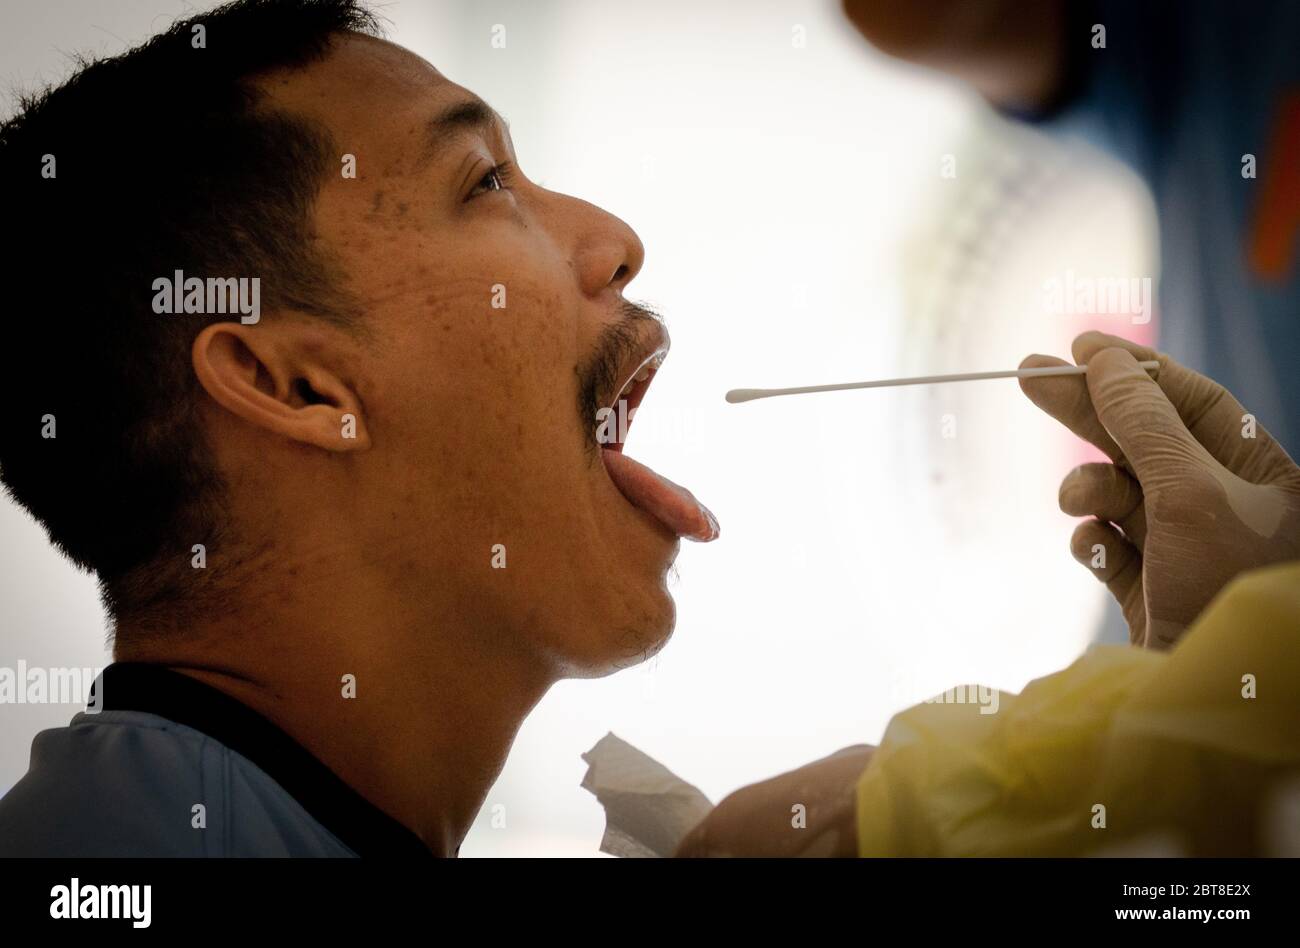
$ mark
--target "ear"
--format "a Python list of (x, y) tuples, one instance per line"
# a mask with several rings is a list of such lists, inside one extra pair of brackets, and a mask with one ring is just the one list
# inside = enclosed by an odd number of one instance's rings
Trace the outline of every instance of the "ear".
[(192, 364), (200, 384), (217, 404), (241, 419), (264, 430), (301, 443), (331, 451), (345, 452), (369, 449), (370, 441), (360, 399), (351, 383), (327, 360), (328, 346), (297, 344), (302, 327), (291, 320), (280, 320), (272, 326), (266, 322), (246, 325), (238, 322), (216, 322), (205, 327), (195, 338), (191, 352)]

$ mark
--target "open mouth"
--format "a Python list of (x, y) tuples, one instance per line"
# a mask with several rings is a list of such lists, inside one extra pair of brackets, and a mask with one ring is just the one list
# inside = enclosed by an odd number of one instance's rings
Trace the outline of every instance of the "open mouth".
[(702, 542), (716, 539), (720, 531), (717, 518), (688, 490), (624, 454), (624, 444), (635, 414), (667, 354), (666, 335), (659, 345), (630, 369), (612, 401), (598, 412), (596, 436), (606, 473), (628, 502), (649, 515), (677, 536)]
[(651, 382), (667, 354), (666, 348), (660, 348), (642, 361), (625, 381), (612, 401), (598, 416), (597, 440), (602, 448), (621, 453), (624, 440), (630, 427), (636, 411), (648, 390)]

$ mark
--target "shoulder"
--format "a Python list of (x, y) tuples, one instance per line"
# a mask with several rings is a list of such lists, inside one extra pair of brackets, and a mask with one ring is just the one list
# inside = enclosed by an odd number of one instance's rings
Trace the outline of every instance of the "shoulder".
[(203, 733), (152, 714), (127, 711), (76, 714), (69, 726), (40, 732), (33, 742), (29, 773), (0, 800), (0, 856), (79, 857), (123, 856), (130, 857), (349, 855), (349, 851), (259, 768)]

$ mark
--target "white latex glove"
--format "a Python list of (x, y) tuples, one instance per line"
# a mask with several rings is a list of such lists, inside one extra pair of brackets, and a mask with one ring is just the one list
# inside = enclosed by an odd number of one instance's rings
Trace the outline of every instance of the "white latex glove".
[[(1070, 546), (1076, 559), (1092, 568), (1121, 604), (1134, 643), (1160, 648), (1170, 647), (1224, 585), (1241, 572), (1300, 557), (1300, 468), (1260, 425), (1250, 434), (1246, 409), (1223, 387), (1152, 350), (1097, 331), (1077, 336), (1072, 347), (1076, 364), (1088, 364), (1087, 376), (1021, 379), (1021, 388), (1035, 404), (1107, 454), (1115, 463), (1087, 463), (1070, 472), (1060, 487), (1060, 506), (1069, 515), (1094, 517), (1076, 528)], [(1024, 368), (1069, 364), (1050, 356), (1032, 355), (1021, 363)], [(1154, 379), (1136, 363), (1150, 360), (1162, 363)], [(1104, 548), (1104, 566), (1096, 566), (1096, 547)]]

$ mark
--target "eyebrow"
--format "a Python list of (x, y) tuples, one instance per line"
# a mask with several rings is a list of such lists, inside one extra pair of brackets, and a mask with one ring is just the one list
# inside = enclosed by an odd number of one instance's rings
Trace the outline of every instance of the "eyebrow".
[(426, 125), (425, 147), (419, 163), (425, 164), (434, 159), (449, 141), (465, 130), (484, 131), (506, 126), (503, 119), (489, 106), (480, 99), (475, 98), (456, 102), (428, 121)]

